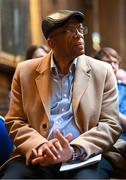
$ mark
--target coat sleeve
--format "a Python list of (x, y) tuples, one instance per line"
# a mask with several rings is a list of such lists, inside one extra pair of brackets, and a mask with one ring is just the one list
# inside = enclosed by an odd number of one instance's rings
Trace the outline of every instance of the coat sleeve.
[[(92, 155), (95, 154), (103, 153), (107, 151), (111, 148), (118, 138), (121, 132), (121, 129), (119, 121), (118, 104), (118, 95), (117, 84), (115, 76), (110, 65), (105, 65), (106, 71), (105, 79), (101, 80), (105, 82), (99, 82), (103, 84), (103, 91), (101, 95), (101, 100), (100, 104), (101, 104), (100, 110), (97, 109), (98, 106), (94, 107), (96, 108), (95, 110), (97, 114), (99, 113), (98, 119), (95, 121), (98, 123), (91, 128), (81, 134), (78, 138), (74, 139), (71, 143), (72, 145), (76, 145), (81, 147), (84, 148), (84, 149), (86, 153), (86, 157), (84, 158), (87, 158)], [(83, 117), (83, 121), (89, 123), (86, 117)], [(82, 112), (83, 107), (80, 107)], [(88, 95), (92, 96), (89, 94), (88, 94)]]
[(29, 123), (25, 113), (24, 114), (23, 101), (22, 91), (21, 76), (21, 72), (20, 74), (22, 63), (20, 63), (17, 67), (13, 78), (11, 90), (11, 97), (9, 110), (6, 116), (5, 117), (5, 122), (11, 136), (16, 147), (16, 152), (17, 150), (18, 154), (24, 154), (22, 155), (26, 156), (26, 162), (28, 165), (28, 162), (31, 156), (32, 152), (32, 148), (35, 148), (41, 145), (43, 143), (48, 141), (38, 132), (38, 131), (31, 127)]

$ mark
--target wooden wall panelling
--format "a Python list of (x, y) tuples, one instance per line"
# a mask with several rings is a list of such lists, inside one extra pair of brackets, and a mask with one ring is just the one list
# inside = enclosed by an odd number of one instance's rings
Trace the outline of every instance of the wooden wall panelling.
[(126, 1), (124, 0), (108, 0), (104, 1), (100, 0), (100, 24), (101, 38), (102, 36), (101, 43), (102, 47), (105, 46), (109, 46), (114, 48), (118, 51), (122, 58), (123, 63), (122, 63), (124, 68), (126, 68), (125, 58), (126, 46), (126, 23), (125, 25), (126, 18), (125, 20), (126, 14)]

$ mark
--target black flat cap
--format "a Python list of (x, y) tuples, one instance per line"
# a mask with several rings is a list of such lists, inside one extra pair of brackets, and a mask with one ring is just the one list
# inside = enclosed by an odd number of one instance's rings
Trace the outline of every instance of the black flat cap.
[(60, 10), (58, 11), (49, 15), (43, 19), (42, 24), (42, 30), (44, 35), (46, 39), (49, 37), (50, 33), (51, 33), (57, 28), (61, 27), (66, 24), (69, 20), (70, 19), (74, 17), (75, 18), (81, 23), (83, 22), (85, 17), (83, 13), (79, 11), (62, 10)]

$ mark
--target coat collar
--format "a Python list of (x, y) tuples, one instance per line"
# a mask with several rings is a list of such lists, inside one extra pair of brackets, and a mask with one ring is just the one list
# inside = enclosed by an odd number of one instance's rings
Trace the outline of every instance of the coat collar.
[[(78, 57), (77, 60), (77, 68), (79, 71), (83, 71), (85, 74), (86, 75), (87, 73), (87, 77), (89, 73), (91, 69), (91, 68), (89, 64), (88, 59), (89, 57), (85, 55), (82, 55)], [(38, 71), (41, 75), (44, 71), (49, 70), (50, 70), (51, 66), (50, 64), (51, 62), (52, 51), (50, 51), (50, 53), (44, 58), (43, 59), (37, 67), (36, 69), (37, 73)]]
[(47, 70), (50, 70), (50, 66), (51, 60), (50, 62), (52, 52), (51, 50), (49, 54), (46, 54), (48, 55), (44, 57), (38, 65), (36, 69), (36, 71), (40, 73), (41, 74)]

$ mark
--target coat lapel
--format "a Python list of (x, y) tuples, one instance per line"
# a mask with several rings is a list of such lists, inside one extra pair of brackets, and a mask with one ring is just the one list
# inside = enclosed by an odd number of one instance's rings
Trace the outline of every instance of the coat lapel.
[(90, 71), (91, 69), (89, 65), (88, 66), (88, 61), (86, 56), (84, 55), (83, 55), (79, 57), (78, 60), (76, 68), (75, 78), (74, 82), (73, 91), (73, 97), (72, 101), (74, 113), (75, 115), (81, 98), (82, 96), (85, 92), (88, 86), (89, 81), (90, 77)]
[(46, 113), (48, 117), (49, 120), (50, 112), (50, 105), (51, 89), (51, 81), (50, 77), (51, 79), (50, 72), (50, 62), (51, 56), (49, 53), (49, 56), (48, 54), (44, 60), (43, 58), (41, 64), (37, 67), (36, 71), (38, 71), (40, 73), (36, 79), (36, 83), (40, 97), (44, 107)]

